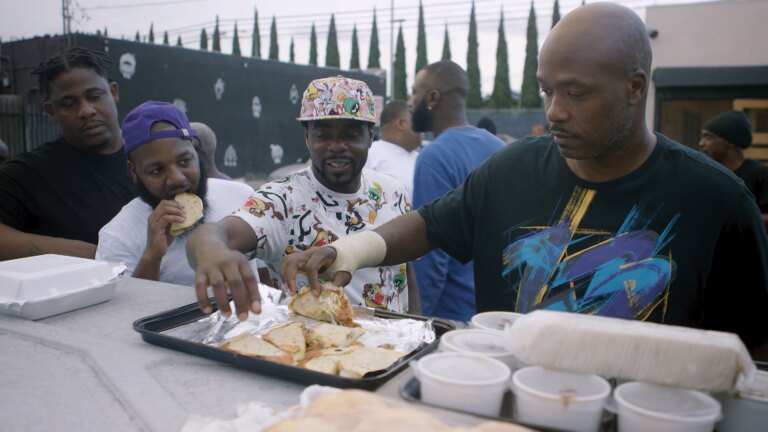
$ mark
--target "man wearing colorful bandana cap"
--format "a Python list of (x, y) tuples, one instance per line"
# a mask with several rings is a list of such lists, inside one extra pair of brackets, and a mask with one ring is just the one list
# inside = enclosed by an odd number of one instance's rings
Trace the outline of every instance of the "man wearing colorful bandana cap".
[(752, 129), (748, 117), (742, 111), (728, 111), (716, 115), (704, 125), (699, 145), (701, 151), (709, 157), (733, 171), (735, 175), (742, 179), (754, 196), (761, 213), (764, 224), (768, 227), (768, 166), (756, 160), (748, 158), (744, 155), (744, 150), (752, 145)]
[(248, 185), (208, 178), (193, 144), (192, 137), (197, 135), (185, 115), (172, 103), (149, 101), (139, 105), (127, 114), (123, 122), (122, 131), (129, 172), (138, 189), (139, 197), (130, 202), (107, 224), (100, 230), (96, 259), (125, 264), (128, 274), (134, 277), (192, 286), (195, 272), (187, 264), (185, 249), (187, 235), (173, 236), (170, 230), (171, 224), (184, 222), (186, 216), (182, 205), (173, 199), (177, 194), (188, 193), (196, 195), (203, 201), (204, 219), (218, 220), (235, 210), (253, 191)]
[[(367, 232), (411, 210), (404, 185), (396, 179), (364, 168), (373, 138), (373, 129), (376, 119), (372, 93), (365, 82), (340, 76), (312, 80), (304, 93), (298, 118), (305, 130), (305, 141), (310, 154), (311, 166), (279, 180), (265, 184), (249, 198), (235, 214), (216, 223), (205, 224), (190, 237), (186, 248), (190, 263), (196, 270), (195, 286), (200, 307), (206, 312), (211, 311), (206, 287), (212, 286), (217, 302), (227, 316), (231, 312), (226, 296), (231, 291), (239, 319), (245, 319), (249, 310), (256, 313), (260, 311), (258, 288), (253, 274), (244, 265), (244, 253), (262, 259), (276, 278), (284, 255), (329, 244), (354, 232)], [(408, 289), (407, 264), (372, 267), (355, 273), (345, 291), (353, 304), (401, 312), (414, 311), (413, 291)], [(294, 291), (309, 282), (300, 279), (297, 284), (290, 282), (289, 291)]]

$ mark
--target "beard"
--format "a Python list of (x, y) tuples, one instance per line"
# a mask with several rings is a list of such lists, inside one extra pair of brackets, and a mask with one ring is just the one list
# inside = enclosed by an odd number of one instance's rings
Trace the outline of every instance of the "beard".
[(411, 114), (411, 129), (415, 132), (431, 132), (433, 129), (433, 114), (427, 107), (425, 99), (422, 99), (414, 108), (413, 112)]
[[(205, 222), (206, 216), (208, 210), (207, 195), (207, 171), (203, 163), (200, 162), (200, 178), (198, 186), (194, 192), (201, 200), (203, 204), (203, 216), (197, 224), (201, 224)], [(136, 181), (137, 195), (154, 210), (160, 202), (165, 199), (173, 199), (173, 197), (158, 197), (148, 190), (141, 180), (137, 176)], [(191, 232), (192, 230), (187, 231)]]
[[(358, 165), (357, 161), (353, 158), (343, 157), (330, 157), (321, 161), (319, 166), (313, 162), (313, 168), (315, 175), (321, 183), (330, 189), (338, 192), (338, 188), (343, 188), (347, 186), (353, 185), (360, 179), (362, 170), (364, 163), (362, 165)], [(345, 159), (350, 165), (349, 173), (340, 173), (330, 172), (326, 164), (327, 159)]]

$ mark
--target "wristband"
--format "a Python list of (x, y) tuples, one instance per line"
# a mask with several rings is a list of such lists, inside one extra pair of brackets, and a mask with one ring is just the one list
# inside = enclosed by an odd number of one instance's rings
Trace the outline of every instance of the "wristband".
[(328, 245), (336, 250), (336, 258), (333, 264), (326, 269), (325, 274), (332, 275), (340, 271), (345, 271), (353, 275), (357, 269), (377, 266), (385, 259), (387, 247), (385, 240), (377, 233), (373, 231), (366, 231), (339, 239)]

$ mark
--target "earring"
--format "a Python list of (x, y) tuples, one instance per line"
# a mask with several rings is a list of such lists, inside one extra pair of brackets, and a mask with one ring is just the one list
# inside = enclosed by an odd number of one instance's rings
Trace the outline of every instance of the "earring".
[(432, 111), (433, 107), (432, 109), (432, 106), (427, 106), (428, 111)]

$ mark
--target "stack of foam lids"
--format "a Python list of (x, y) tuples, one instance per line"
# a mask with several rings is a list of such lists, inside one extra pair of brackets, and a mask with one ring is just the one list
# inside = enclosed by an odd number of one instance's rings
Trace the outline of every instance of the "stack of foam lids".
[(752, 380), (756, 368), (745, 346), (735, 334), (597, 316), (539, 310), (519, 318), (504, 334), (507, 347), (526, 363), (566, 371), (597, 374), (602, 376), (713, 392), (728, 391), (741, 388)]

